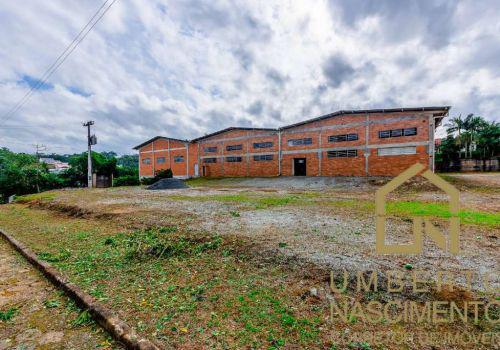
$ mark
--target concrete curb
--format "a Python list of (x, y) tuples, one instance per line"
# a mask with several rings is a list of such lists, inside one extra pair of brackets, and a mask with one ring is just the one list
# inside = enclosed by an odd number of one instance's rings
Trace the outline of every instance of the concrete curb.
[(137, 350), (160, 350), (161, 348), (146, 339), (140, 339), (134, 330), (116, 316), (108, 309), (95, 300), (89, 295), (81, 290), (77, 285), (70, 283), (66, 277), (46, 262), (39, 260), (35, 253), (22, 243), (0, 229), (0, 235), (34, 266), (41, 272), (57, 287), (61, 289), (82, 308), (87, 309), (94, 319), (118, 341), (125, 345), (126, 349)]

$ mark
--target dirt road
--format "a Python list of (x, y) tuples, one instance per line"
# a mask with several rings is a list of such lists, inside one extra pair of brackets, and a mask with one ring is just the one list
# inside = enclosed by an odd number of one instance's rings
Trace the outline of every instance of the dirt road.
[(73, 303), (58, 291), (36, 270), (4, 241), (0, 239), (0, 350), (15, 349), (109, 349), (119, 348), (100, 327), (92, 323), (88, 324), (81, 317), (77, 322), (80, 312)]

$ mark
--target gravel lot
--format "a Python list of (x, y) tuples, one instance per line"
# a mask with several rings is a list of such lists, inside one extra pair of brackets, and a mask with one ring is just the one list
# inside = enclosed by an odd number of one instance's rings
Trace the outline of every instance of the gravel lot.
[[(57, 198), (51, 201), (52, 205), (76, 207), (98, 215), (109, 214), (123, 221), (152, 225), (180, 224), (201, 232), (242, 235), (256, 241), (267, 254), (282, 254), (320, 264), (332, 270), (356, 270), (400, 268), (406, 264), (411, 264), (413, 268), (426, 271), (431, 277), (439, 270), (445, 270), (455, 273), (458, 281), (464, 281), (463, 271), (470, 270), (483, 274), (492, 273), (494, 285), (500, 286), (498, 278), (498, 244), (499, 226), (461, 225), (461, 244), (463, 252), (460, 256), (453, 256), (440, 250), (433, 242), (427, 241), (424, 253), (417, 256), (384, 256), (375, 254), (375, 219), (373, 207), (362, 207), (373, 202), (377, 184), (384, 183), (384, 179), (324, 178), (278, 178), (274, 179), (228, 179), (208, 181), (197, 187), (178, 190), (148, 191), (138, 187), (93, 190), (91, 194), (84, 190), (72, 190), (57, 192)], [(500, 197), (495, 181), (489, 181), (488, 186), (480, 192), (462, 190), (462, 206), (468, 210), (483, 210), (497, 214)], [(391, 241), (402, 243), (411, 241), (411, 222), (398, 217), (391, 217), (386, 226)], [(429, 201), (441, 201), (446, 199), (442, 193), (423, 187), (423, 191), (414, 192), (418, 185), (409, 193), (395, 194), (391, 197), (407, 200), (414, 197)], [(252, 201), (270, 197), (275, 198), (293, 198), (290, 203), (260, 207)], [(479, 280), (474, 283), (476, 288), (481, 288), (483, 284)], [(446, 224), (441, 228), (446, 232)]]

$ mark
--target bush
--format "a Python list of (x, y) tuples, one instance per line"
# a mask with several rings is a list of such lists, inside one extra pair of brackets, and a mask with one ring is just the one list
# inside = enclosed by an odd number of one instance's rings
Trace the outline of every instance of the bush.
[(131, 175), (128, 175), (124, 176), (118, 177), (114, 179), (113, 184), (115, 186), (132, 186), (139, 185), (139, 178), (136, 176)]
[(144, 177), (140, 179), (140, 183), (143, 185), (150, 185), (162, 179), (167, 178), (171, 178), (173, 177), (173, 173), (171, 169), (169, 168), (170, 169), (160, 170), (156, 172), (155, 177)]
[(154, 183), (159, 180), (155, 177), (142, 177), (140, 180), (140, 184), (143, 185), (150, 185)]
[(171, 178), (173, 177), (173, 173), (171, 169), (169, 168), (165, 170), (160, 170), (156, 172), (155, 177), (156, 178), (159, 180), (160, 179), (167, 178)]

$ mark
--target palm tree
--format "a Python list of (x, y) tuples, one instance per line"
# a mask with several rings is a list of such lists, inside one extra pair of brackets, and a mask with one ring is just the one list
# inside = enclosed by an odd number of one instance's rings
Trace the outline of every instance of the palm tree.
[(460, 157), (462, 145), (462, 140), (463, 142), (461, 135), (462, 130), (464, 130), (464, 121), (461, 116), (461, 114), (457, 117), (452, 117), (446, 125), (445, 123), (445, 127), (447, 127), (447, 132), (448, 134), (452, 134), (456, 132), (458, 133), (457, 140), (459, 144), (460, 147), (459, 156)]
[(467, 151), (469, 154), (469, 159), (472, 155), (472, 151), (470, 148), (473, 143), (477, 140), (477, 136), (480, 129), (484, 127), (487, 122), (483, 118), (479, 116), (475, 116), (474, 114), (469, 114), (463, 121), (463, 128), (466, 132), (464, 136), (465, 144), (465, 158), (467, 158)]

